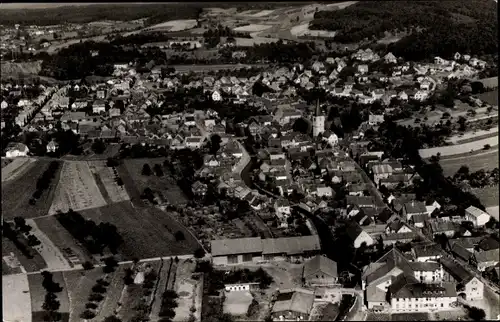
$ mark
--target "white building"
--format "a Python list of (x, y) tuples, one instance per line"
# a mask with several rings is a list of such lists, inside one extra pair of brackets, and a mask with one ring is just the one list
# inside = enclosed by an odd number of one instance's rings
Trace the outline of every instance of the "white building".
[(467, 221), (471, 221), (474, 225), (474, 226), (479, 227), (484, 226), (490, 219), (491, 218), (489, 214), (473, 206), (469, 206), (465, 211), (465, 218)]
[[(392, 290), (391, 295), (391, 308), (393, 312), (418, 312), (441, 311), (452, 310), (452, 303), (457, 302), (457, 294), (454, 283), (429, 284), (419, 283), (413, 283), (405, 284), (401, 287), (398, 287), (397, 283), (394, 283), (391, 286)], [(396, 288), (392, 286), (396, 284)]]
[(313, 118), (313, 137), (316, 138), (317, 136), (325, 131), (325, 117), (321, 112), (320, 107), (318, 101), (316, 110), (316, 114)]
[(9, 158), (22, 157), (26, 157), (29, 152), (29, 150), (27, 146), (21, 143), (18, 143), (12, 142), (7, 146), (6, 153), (6, 157)]
[(245, 291), (250, 291), (255, 289), (258, 287), (259, 283), (238, 283), (236, 284), (225, 284), (225, 290), (226, 292)]
[(212, 96), (211, 96), (213, 101), (221, 101), (222, 98), (220, 93), (218, 91), (214, 91), (212, 94)]

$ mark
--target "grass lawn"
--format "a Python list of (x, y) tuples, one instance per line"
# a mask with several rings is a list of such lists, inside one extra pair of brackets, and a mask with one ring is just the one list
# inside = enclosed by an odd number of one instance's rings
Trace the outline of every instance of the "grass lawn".
[[(34, 258), (28, 258), (17, 248), (13, 242), (6, 238), (2, 236), (2, 256), (9, 256), (12, 252), (20, 263), (25, 269), (28, 272), (36, 272), (47, 268), (47, 265), (41, 255), (35, 250), (29, 247), (30, 251)], [(23, 238), (23, 236), (19, 234), (19, 238)]]
[(47, 160), (39, 160), (27, 170), (22, 176), (6, 183), (2, 184), (2, 204), (3, 216), (5, 220), (10, 220), (17, 216), (21, 216), (25, 218), (33, 218), (47, 215), (53, 200), (55, 189), (59, 180), (62, 164), (61, 163), (56, 175), (52, 180), (49, 188), (45, 190), (40, 198), (35, 205), (30, 205), (29, 201), (36, 189), (36, 182), (48, 166), (51, 161)]
[(486, 187), (478, 189), (473, 189), (473, 193), (479, 198), (481, 202), (485, 207), (498, 206), (499, 204), (499, 186), (497, 185), (498, 186)]
[[(31, 303), (33, 315), (32, 322), (44, 321), (45, 312), (42, 308), (43, 303), (45, 298), (46, 292), (42, 285), (43, 279), (42, 274), (29, 274), (28, 278), (30, 289)], [(61, 292), (56, 293), (57, 299), (60, 303), (59, 311), (63, 316), (63, 321), (69, 321), (70, 304), (69, 300), (67, 287), (62, 272), (52, 272), (53, 276), (53, 281), (60, 284), (59, 285), (63, 288)]]
[(391, 320), (394, 321), (429, 321), (429, 314), (427, 313), (399, 313), (395, 314), (391, 314)]
[(61, 225), (55, 216), (49, 216), (35, 219), (36, 224), (40, 230), (42, 230), (63, 253), (66, 254), (65, 249), (69, 248), (78, 258), (81, 263), (88, 261), (94, 262), (92, 255), (83, 247), (79, 244), (77, 240)]
[(77, 270), (79, 271), (67, 271), (63, 272), (67, 287), (67, 291), (71, 302), (70, 321), (82, 321), (80, 314), (85, 310), (85, 306), (88, 302), (88, 296), (92, 293), (91, 289), (96, 284), (96, 280), (103, 277), (104, 275), (102, 268), (95, 268), (88, 271)]
[(498, 105), (498, 88), (497, 90), (485, 92), (481, 94), (477, 95), (479, 99), (491, 105), (496, 106)]
[[(124, 160), (125, 166), (133, 181), (137, 187), (138, 190), (141, 194), (147, 186), (154, 191), (161, 192), (171, 204), (179, 204), (186, 203), (188, 200), (173, 178), (169, 174), (169, 170), (162, 166), (165, 158), (156, 158), (152, 159), (130, 159)], [(152, 170), (155, 164), (159, 164), (162, 168), (164, 175), (159, 177), (154, 174), (147, 176), (141, 174), (143, 167), (147, 162)]]
[(444, 176), (453, 176), (462, 165), (466, 165), (471, 172), (477, 171), (481, 169), (488, 170), (492, 170), (498, 166), (499, 159), (498, 156), (498, 150), (494, 151), (485, 151), (481, 154), (475, 155), (468, 157), (459, 157), (455, 158), (441, 159), (439, 163), (443, 169)]
[[(85, 210), (80, 212), (84, 218), (93, 220), (97, 223), (102, 222), (108, 222), (116, 226), (124, 241), (118, 250), (120, 260), (130, 260), (136, 258), (151, 258), (163, 256), (174, 256), (179, 255), (192, 254), (199, 246), (198, 242), (194, 239), (187, 229), (172, 218), (168, 213), (156, 208), (150, 207), (139, 208), (133, 206), (128, 200), (103, 207)], [(186, 240), (180, 241), (176, 241), (174, 235), (178, 231), (182, 232)]]

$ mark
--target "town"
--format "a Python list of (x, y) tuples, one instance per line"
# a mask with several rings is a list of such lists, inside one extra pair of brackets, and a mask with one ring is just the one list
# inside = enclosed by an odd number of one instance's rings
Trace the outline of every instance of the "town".
[[(324, 5), (300, 5), (241, 12), (230, 9), (203, 8), (204, 17), (196, 20), (150, 26), (144, 18), (121, 23), (114, 29), (110, 24), (12, 25), (2, 33), (2, 71), (11, 73), (1, 78), (2, 180), (2, 266), (5, 321), (249, 321), (346, 320), (350, 321), (449, 320), (500, 320), (500, 270), (498, 136), (498, 91), (497, 58), (470, 51), (456, 51), (413, 61), (396, 47), (363, 44), (318, 49), (326, 31), (314, 29), (292, 37), (280, 36), (284, 29), (297, 30), (298, 26), (314, 24), (319, 15), (362, 10), (366, 2), (353, 1), (334, 8)], [(193, 54), (200, 50), (218, 52), (216, 62), (181, 64), (170, 56)], [(135, 48), (142, 62), (109, 49), (103, 39)], [(197, 36), (186, 36), (186, 32), (214, 21), (220, 26)], [(19, 66), (38, 65), (38, 75), (22, 75)], [(168, 37), (162, 44), (148, 40), (160, 30)], [(120, 60), (93, 67), (90, 62), (105, 61), (111, 56), (120, 56)], [(273, 14), (283, 25), (263, 28)], [(265, 44), (240, 45), (256, 38), (269, 39)], [(92, 70), (94, 75), (67, 79), (86, 70)], [(150, 60), (150, 48), (166, 58)], [(139, 50), (126, 42), (142, 38)], [(236, 25), (227, 10), (239, 17)], [(290, 56), (278, 61), (272, 55)]]

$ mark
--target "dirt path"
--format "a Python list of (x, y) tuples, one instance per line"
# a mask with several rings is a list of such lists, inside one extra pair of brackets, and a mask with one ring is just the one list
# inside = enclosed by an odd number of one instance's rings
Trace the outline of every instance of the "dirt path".
[(42, 231), (38, 227), (33, 219), (27, 219), (26, 223), (32, 227), (31, 233), (40, 240), (42, 244), (34, 247), (40, 254), (43, 258), (47, 264), (48, 270), (54, 271), (71, 269), (71, 266), (62, 253)]

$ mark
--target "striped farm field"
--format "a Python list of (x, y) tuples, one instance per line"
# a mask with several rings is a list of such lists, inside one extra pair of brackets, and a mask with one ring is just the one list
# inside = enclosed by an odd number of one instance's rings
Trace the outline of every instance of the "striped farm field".
[(81, 210), (105, 206), (106, 202), (96, 182), (87, 162), (83, 161), (66, 161), (62, 167), (61, 176), (54, 199), (49, 211), (50, 215), (60, 212), (67, 212), (70, 208), (76, 211)]
[(499, 163), (498, 148), (493, 148), (490, 150), (484, 151), (480, 151), (476, 154), (474, 153), (470, 155), (462, 155), (455, 157), (441, 158), (440, 162), (439, 162), (443, 170), (443, 174), (447, 177), (449, 176), (453, 176), (461, 166), (466, 165), (471, 172), (477, 171), (481, 169), (487, 170), (491, 170), (497, 167)]
[(495, 137), (491, 137), (470, 142), (462, 144), (430, 148), (426, 149), (420, 149), (419, 152), (420, 156), (425, 159), (429, 158), (440, 153), (441, 156), (449, 156), (466, 153), (473, 151), (482, 150), (487, 143), (490, 147), (498, 146), (498, 136), (493, 136)]
[(13, 180), (17, 177), (21, 176), (24, 173), (29, 170), (29, 169), (36, 161), (36, 159), (28, 158), (16, 158), (9, 163), (1, 169), (1, 174), (2, 176), (1, 181), (4, 182), (8, 181)]

